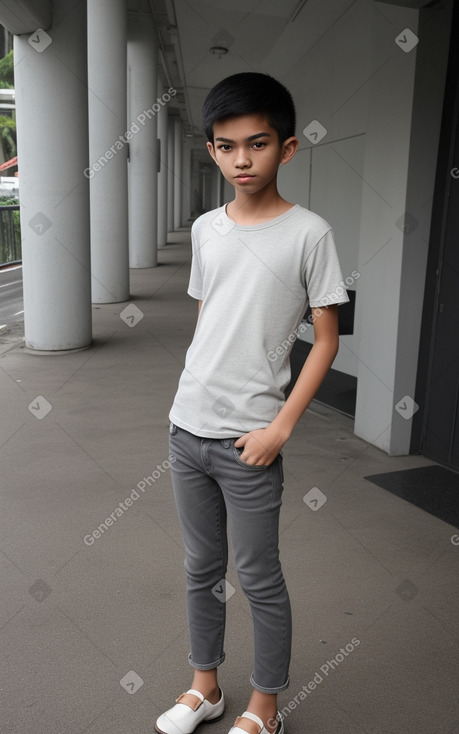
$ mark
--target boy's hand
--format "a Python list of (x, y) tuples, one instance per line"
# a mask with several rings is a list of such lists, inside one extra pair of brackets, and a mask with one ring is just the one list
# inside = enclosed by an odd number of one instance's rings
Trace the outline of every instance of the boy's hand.
[(240, 457), (242, 461), (250, 465), (262, 465), (269, 466), (276, 458), (288, 437), (283, 435), (271, 426), (264, 429), (257, 429), (241, 436), (235, 441), (234, 446), (238, 448), (244, 447)]

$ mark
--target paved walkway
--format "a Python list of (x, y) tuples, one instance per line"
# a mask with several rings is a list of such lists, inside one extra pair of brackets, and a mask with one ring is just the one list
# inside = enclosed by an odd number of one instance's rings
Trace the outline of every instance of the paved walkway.
[[(0, 732), (12, 734), (151, 734), (155, 718), (189, 683), (188, 649), (184, 597), (183, 555), (168, 471), (168, 412), (196, 320), (196, 305), (186, 294), (190, 257), (188, 233), (173, 234), (155, 269), (132, 271), (131, 304), (94, 306), (94, 347), (74, 354), (50, 356), (29, 355), (17, 339), (2, 337), (0, 364), (1, 427), (0, 432), (1, 509), (0, 517)], [(459, 734), (458, 671), (458, 592), (459, 548), (451, 543), (452, 527), (363, 479), (367, 475), (430, 464), (425, 457), (391, 458), (352, 435), (352, 420), (314, 402), (285, 448), (285, 489), (281, 528), (281, 551), (294, 611), (294, 644), (290, 687), (281, 697), (288, 734)], [(227, 715), (205, 731), (225, 734), (247, 701), (252, 652), (250, 613), (231, 566), (228, 579), (236, 590), (228, 603), (227, 660), (221, 670), (221, 682), (228, 699)], [(313, 512), (302, 499), (315, 486), (328, 498), (321, 508)]]

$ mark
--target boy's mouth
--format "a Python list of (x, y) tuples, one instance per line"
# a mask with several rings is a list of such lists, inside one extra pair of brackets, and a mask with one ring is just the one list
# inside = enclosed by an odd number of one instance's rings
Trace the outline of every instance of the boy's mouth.
[(245, 173), (240, 173), (242, 174), (238, 174), (235, 178), (239, 180), (248, 180), (252, 178), (254, 178), (254, 176), (253, 174)]

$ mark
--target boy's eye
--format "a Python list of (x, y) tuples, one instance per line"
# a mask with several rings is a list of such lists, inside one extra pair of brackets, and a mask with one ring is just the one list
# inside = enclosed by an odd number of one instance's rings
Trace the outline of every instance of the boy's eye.
[[(257, 149), (255, 150), (260, 150), (266, 147), (266, 143), (262, 141), (256, 141), (252, 143), (252, 148)], [(232, 146), (229, 144), (222, 143), (217, 146), (218, 150), (225, 152), (232, 150)]]

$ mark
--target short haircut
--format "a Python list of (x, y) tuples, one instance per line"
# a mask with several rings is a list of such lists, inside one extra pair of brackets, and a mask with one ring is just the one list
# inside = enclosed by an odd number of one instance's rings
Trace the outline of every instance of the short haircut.
[(227, 77), (215, 85), (208, 94), (202, 107), (204, 131), (208, 139), (212, 144), (214, 139), (213, 128), (214, 123), (229, 117), (246, 115), (255, 113), (266, 116), (268, 123), (277, 131), (280, 144), (290, 137), (295, 135), (296, 114), (293, 99), (289, 91), (277, 80), (266, 74), (254, 72), (244, 72)]

